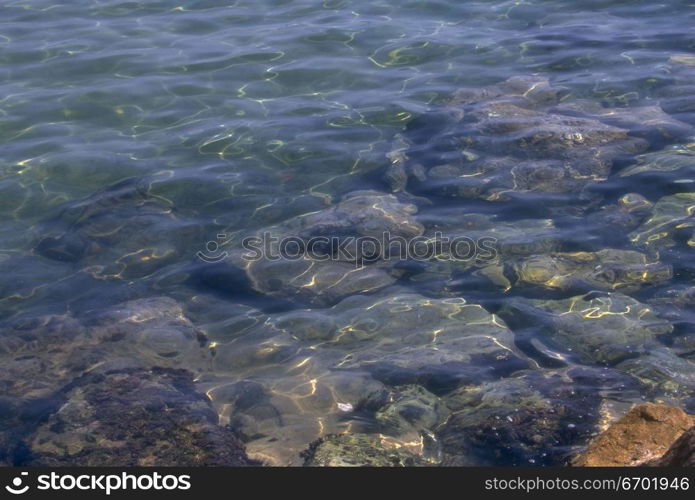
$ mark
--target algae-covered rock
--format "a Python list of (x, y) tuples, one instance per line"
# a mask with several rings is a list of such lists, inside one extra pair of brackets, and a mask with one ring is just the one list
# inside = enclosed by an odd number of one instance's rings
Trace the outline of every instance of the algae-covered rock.
[(523, 324), (532, 324), (549, 338), (556, 347), (570, 352), (578, 357), (581, 362), (612, 365), (628, 358), (646, 354), (655, 344), (655, 336), (672, 332), (673, 326), (667, 321), (659, 318), (652, 308), (628, 296), (617, 293), (601, 294), (590, 294), (559, 300), (515, 299), (504, 305), (500, 313), (505, 319)]
[(358, 434), (344, 434), (340, 435), (329, 435), (311, 444), (309, 448), (304, 452), (305, 466), (338, 467), (350, 466), (373, 467), (398, 467), (427, 465), (421, 458), (397, 447), (391, 446), (377, 436)]
[(440, 398), (421, 387), (416, 385), (400, 386), (393, 389), (386, 404), (377, 411), (375, 417), (378, 423), (383, 426), (384, 432), (389, 435), (401, 435), (405, 434), (418, 435), (424, 430), (431, 432), (439, 424), (444, 421), (447, 411)]
[(591, 431), (598, 416), (599, 395), (589, 388), (576, 385), (569, 374), (544, 374), (539, 371), (527, 371), (517, 376), (478, 386), (463, 387), (446, 397), (445, 402), (453, 413), (445, 424), (438, 429), (437, 436), (441, 443), (445, 465), (546, 465), (557, 464), (563, 460), (568, 447), (577, 443)]
[(27, 465), (42, 466), (236, 466), (253, 464), (245, 455), (243, 446), (232, 431), (217, 424), (217, 416), (205, 395), (196, 391), (191, 373), (177, 369), (154, 369), (117, 371), (110, 373), (87, 375), (76, 380), (61, 392), (66, 402), (30, 435), (25, 439), (29, 448)]

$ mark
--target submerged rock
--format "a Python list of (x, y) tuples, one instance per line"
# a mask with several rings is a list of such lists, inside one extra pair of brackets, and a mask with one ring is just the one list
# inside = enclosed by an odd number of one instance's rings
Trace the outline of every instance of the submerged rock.
[[(221, 422), (230, 426), (244, 440), (249, 456), (270, 465), (284, 466), (301, 464), (300, 452), (310, 443), (327, 434), (351, 431), (370, 430), (362, 415), (371, 414), (386, 403), (389, 392), (386, 387), (365, 373), (349, 372), (325, 372), (321, 375), (310, 369), (315, 365), (321, 365), (320, 355), (317, 360), (305, 357), (303, 366), (276, 367), (276, 371), (284, 376), (268, 376), (262, 381), (249, 378), (240, 380), (214, 383), (213, 387), (206, 391), (219, 413)], [(307, 370), (306, 374), (301, 373), (302, 368)]]
[(196, 391), (191, 373), (176, 369), (155, 369), (151, 370), (127, 370), (81, 377), (64, 389), (65, 403), (31, 434), (26, 439), (29, 457), (26, 466), (236, 466), (255, 464), (246, 457), (243, 446), (232, 431), (217, 424), (217, 416), (205, 395)]
[(680, 285), (670, 286), (657, 292), (652, 298), (648, 300), (649, 303), (661, 306), (672, 306), (675, 308), (683, 309), (695, 305), (695, 286), (686, 284)]
[(605, 238), (610, 238), (615, 236), (616, 234), (624, 238), (624, 232), (632, 230), (636, 228), (649, 217), (653, 208), (653, 204), (643, 196), (637, 193), (627, 193), (619, 198), (617, 203), (601, 207), (601, 209), (586, 216), (585, 220), (588, 228), (592, 233), (597, 234)]
[[(357, 238), (372, 238), (381, 244), (385, 237), (408, 239), (422, 235), (424, 228), (413, 216), (418, 209), (413, 204), (400, 202), (395, 196), (372, 191), (360, 191), (347, 194), (339, 204), (321, 211), (290, 219), (282, 224), (259, 231), (256, 235), (260, 242), (263, 238), (270, 242), (268, 248), (270, 256), (262, 255), (252, 260), (244, 260), (240, 254), (232, 258), (244, 267), (255, 290), (269, 295), (295, 299), (322, 306), (331, 305), (349, 295), (375, 291), (394, 283), (399, 275), (392, 263), (385, 260), (387, 249), (369, 244), (366, 248), (359, 244)], [(282, 253), (282, 241), (288, 242), (291, 238), (295, 242)]]
[(684, 399), (692, 395), (692, 391), (695, 390), (695, 363), (676, 354), (675, 350), (662, 346), (657, 348), (650, 349), (648, 353), (638, 358), (625, 360), (619, 364), (616, 368), (635, 377), (639, 380), (657, 396), (667, 395), (672, 398)]
[(441, 443), (445, 465), (556, 465), (565, 459), (568, 447), (576, 444), (591, 431), (598, 416), (600, 397), (593, 388), (583, 387), (574, 383), (570, 372), (564, 375), (543, 374), (539, 371), (526, 371), (517, 376), (474, 387), (463, 387), (446, 397), (445, 402), (453, 413), (445, 424), (438, 429), (437, 436)]
[[(683, 133), (688, 126), (670, 118), (654, 105), (626, 111), (598, 109), (591, 113), (563, 114), (563, 107), (553, 108), (558, 94), (544, 77), (514, 77), (502, 83), (477, 89), (461, 89), (447, 103), (445, 118), (435, 110), (431, 119), (442, 123), (422, 128), (419, 121), (397, 139), (393, 152), (389, 156), (391, 163), (385, 177), (394, 191), (406, 190), (409, 179), (416, 190), (437, 195), (492, 200), (503, 200), (525, 193), (541, 193), (545, 194), (574, 193), (588, 202), (588, 194), (583, 190), (591, 183), (606, 180), (616, 159), (645, 151), (649, 144), (643, 139), (631, 136), (623, 124), (650, 136), (655, 131), (668, 134)], [(422, 129), (431, 132), (425, 136)]]
[(660, 104), (665, 111), (676, 116), (683, 121), (695, 125), (692, 114), (695, 109), (695, 85), (692, 84), (695, 79), (695, 69), (692, 64), (689, 64), (691, 57), (683, 54), (676, 54), (670, 58), (671, 65), (667, 66), (670, 80), (669, 84), (659, 89), (656, 95), (659, 99)]
[[(582, 158), (593, 165), (597, 172), (606, 172), (606, 167), (610, 169), (610, 160), (619, 154), (639, 152), (647, 148), (645, 142), (629, 138), (625, 129), (611, 126), (592, 118), (567, 116), (529, 109), (507, 101), (482, 102), (473, 108), (472, 114), (477, 120), (473, 127), (480, 135), (473, 139), (473, 144), (479, 144), (485, 150), (506, 151), (518, 158), (541, 159), (552, 159), (573, 161)], [(574, 168), (582, 168), (579, 164)]]
[(687, 231), (686, 235), (692, 233), (695, 223), (695, 193), (679, 193), (663, 197), (656, 202), (653, 208), (652, 215), (642, 224), (628, 235), (632, 243), (637, 246), (655, 252), (659, 250), (675, 246), (677, 235)]
[(348, 466), (375, 467), (398, 467), (427, 465), (421, 458), (397, 447), (391, 446), (377, 436), (358, 434), (344, 434), (340, 435), (328, 435), (311, 444), (309, 448), (303, 453), (305, 466), (338, 467)]
[(516, 261), (512, 265), (517, 277), (517, 284), (533, 285), (551, 289), (584, 291), (593, 290), (605, 290), (634, 291), (646, 285), (653, 285), (665, 282), (672, 277), (672, 269), (670, 265), (664, 264), (637, 251), (610, 249), (605, 249), (593, 252), (553, 253), (545, 255), (538, 255)]
[(687, 143), (689, 144), (671, 146), (666, 149), (637, 156), (635, 164), (620, 171), (618, 176), (625, 177), (641, 174), (658, 174), (664, 172), (682, 172), (686, 176), (690, 176), (695, 169), (695, 143)]
[(643, 465), (647, 462), (663, 455), (676, 440), (695, 423), (693, 416), (687, 414), (679, 408), (651, 403), (646, 403), (635, 407), (590, 443), (586, 451), (573, 460), (573, 466), (626, 466)]
[(243, 437), (250, 457), (278, 465), (298, 464), (298, 453), (309, 443), (330, 433), (359, 432), (386, 436), (390, 442), (429, 459), (436, 459), (438, 451), (430, 436), (448, 413), (439, 400), (442, 395), (464, 384), (478, 384), (505, 376), (529, 367), (530, 361), (515, 348), (513, 334), (499, 318), (478, 305), (466, 303), (463, 299), (434, 299), (401, 291), (369, 296), (353, 296), (328, 309), (295, 311), (271, 315), (266, 321), (227, 342), (217, 343), (212, 364), (214, 377), (200, 382), (221, 414), (221, 421), (230, 424)]
[[(472, 272), (499, 287), (511, 288), (509, 277), (505, 275), (504, 264), (509, 261), (523, 257), (546, 253), (559, 250), (564, 232), (556, 227), (551, 219), (527, 219), (512, 221), (504, 221), (492, 216), (481, 214), (454, 213), (448, 216), (436, 213), (430, 218), (422, 219), (429, 228), (425, 235), (432, 243), (433, 252), (429, 260), (418, 259), (410, 270), (409, 281), (416, 283), (420, 289), (426, 288), (430, 293), (440, 295), (456, 289), (462, 274)], [(443, 242), (435, 246), (436, 241)]]
[(398, 386), (389, 397), (389, 402), (378, 410), (375, 417), (383, 426), (393, 432), (401, 433), (409, 431), (413, 428), (422, 429), (432, 429), (443, 420), (444, 408), (438, 397), (421, 387), (414, 385), (410, 386)]
[[(182, 365), (191, 370), (202, 371), (209, 367), (211, 356), (205, 335), (187, 319), (178, 303), (167, 297), (153, 297), (131, 301), (77, 315), (52, 315), (8, 320), (2, 326), (4, 333), (0, 342), (0, 357), (5, 368), (0, 378), (4, 395), (11, 403), (9, 411), (0, 415), (0, 439), (4, 444), (0, 458), (9, 464), (58, 465), (163, 465), (241, 464), (243, 451), (230, 431), (216, 427), (217, 417), (205, 396), (193, 389), (192, 372), (175, 370)], [(222, 447), (229, 445), (228, 449), (214, 448), (217, 439)], [(173, 413), (166, 408), (177, 408)]]
[(555, 103), (558, 98), (559, 90), (551, 86), (548, 78), (541, 75), (517, 75), (497, 84), (476, 88), (461, 88), (454, 92), (447, 105), (457, 110), (463, 106), (477, 102), (505, 97), (516, 97), (518, 102), (524, 102), (530, 105), (547, 104)]
[(500, 313), (503, 318), (518, 324), (532, 324), (543, 332), (557, 348), (572, 352), (584, 363), (595, 363), (613, 365), (625, 359), (645, 354), (656, 345), (654, 341), (656, 336), (672, 332), (673, 327), (669, 322), (659, 318), (651, 308), (628, 296), (616, 293), (601, 295), (591, 294), (560, 300), (514, 299), (504, 305)]
[(666, 141), (672, 142), (681, 138), (692, 132), (691, 126), (670, 116), (659, 105), (649, 104), (626, 107), (618, 107), (606, 108), (596, 101), (584, 100), (572, 101), (570, 100), (559, 105), (553, 109), (562, 113), (581, 116), (593, 117), (613, 126), (619, 127), (629, 130), (630, 134), (650, 141), (655, 144)]
[(70, 315), (56, 315), (8, 320), (3, 326), (5, 332), (0, 342), (6, 373), (2, 378), (6, 393), (25, 399), (44, 397), (55, 391), (63, 384), (87, 372), (125, 363), (131, 367), (147, 367), (152, 366), (175, 367), (183, 363), (190, 368), (206, 366), (210, 355), (203, 347), (206, 341), (205, 336), (184, 316), (181, 308), (174, 300), (164, 297), (152, 297), (126, 302), (112, 308), (98, 309), (77, 317)]
[(90, 272), (99, 278), (120, 279), (133, 279), (147, 276), (182, 257), (187, 250), (197, 247), (203, 238), (198, 224), (178, 218), (170, 202), (149, 193), (149, 185), (140, 180), (126, 180), (95, 194), (84, 200), (69, 204), (59, 216), (47, 222), (36, 245), (36, 251), (47, 258), (67, 262), (77, 262), (90, 268)]
[(479, 305), (466, 303), (463, 299), (431, 299), (415, 294), (405, 293), (372, 299), (356, 297), (345, 300), (333, 309), (341, 324), (333, 340), (335, 353), (344, 353), (335, 368), (368, 371), (374, 378), (390, 385), (418, 384), (437, 394), (451, 390), (459, 386), (498, 378), (528, 367), (528, 360), (514, 347), (514, 335), (499, 318)]
[(647, 299), (648, 303), (653, 305), (659, 313), (661, 317), (668, 319), (676, 324), (680, 323), (681, 327), (676, 335), (673, 339), (671, 346), (674, 351), (680, 355), (692, 356), (695, 352), (695, 316), (694, 312), (695, 306), (695, 286), (684, 284), (679, 285), (671, 285), (657, 291), (651, 298)]

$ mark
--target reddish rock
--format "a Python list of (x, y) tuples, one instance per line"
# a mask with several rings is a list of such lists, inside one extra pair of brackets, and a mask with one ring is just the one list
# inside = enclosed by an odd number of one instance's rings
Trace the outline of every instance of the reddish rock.
[[(644, 465), (648, 462), (659, 460), (669, 449), (689, 429), (695, 424), (695, 417), (687, 414), (679, 408), (653, 403), (647, 403), (635, 407), (590, 443), (586, 451), (572, 462), (576, 466), (627, 466)], [(684, 454), (679, 448), (673, 452), (674, 460)], [(683, 446), (695, 443), (695, 438), (691, 437)]]

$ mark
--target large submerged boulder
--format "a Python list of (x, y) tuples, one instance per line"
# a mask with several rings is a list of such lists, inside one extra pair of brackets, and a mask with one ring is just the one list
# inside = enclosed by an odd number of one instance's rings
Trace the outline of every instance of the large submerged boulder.
[(678, 235), (682, 234), (685, 238), (693, 233), (695, 226), (695, 193), (679, 193), (663, 197), (655, 203), (651, 215), (647, 220), (628, 235), (632, 243), (638, 247), (644, 248), (651, 252), (655, 252), (676, 246)]
[[(391, 238), (410, 239), (423, 234), (424, 228), (414, 217), (418, 207), (410, 203), (401, 202), (396, 196), (372, 191), (357, 191), (347, 195), (337, 204), (320, 211), (292, 218), (278, 225), (262, 229), (252, 236), (257, 243), (268, 242), (262, 251), (237, 253), (231, 257), (233, 263), (244, 268), (255, 290), (268, 295), (293, 299), (320, 306), (331, 305), (350, 295), (375, 291), (394, 283), (400, 274), (386, 258), (387, 249), (380, 243)], [(382, 246), (376, 247), (370, 243), (363, 246), (359, 243), (366, 238), (374, 238)]]
[(640, 252), (630, 250), (604, 249), (594, 252), (561, 252), (537, 255), (517, 260), (512, 264), (517, 284), (559, 290), (589, 291), (594, 290), (630, 292), (635, 291), (644, 286), (664, 283), (672, 277), (672, 267)]
[(4, 394), (0, 404), (0, 441), (2, 445), (0, 460), (7, 465), (75, 466), (183, 465), (238, 465), (251, 464), (234, 432), (217, 425), (218, 417), (207, 396), (195, 389), (193, 371), (178, 369), (182, 365), (199, 373), (209, 367), (211, 356), (205, 335), (184, 316), (182, 307), (170, 297), (152, 297), (126, 302), (113, 307), (97, 309), (78, 315), (51, 315), (7, 320), (2, 326), (4, 334), (0, 340), (0, 357), (5, 368), (0, 378)]
[(468, 304), (463, 298), (433, 299), (410, 293), (403, 293), (375, 299), (355, 297), (344, 300), (334, 310), (341, 324), (333, 338), (334, 352), (343, 354), (336, 368), (357, 369), (371, 373), (373, 377), (390, 385), (419, 384), (436, 393), (445, 392), (463, 384), (477, 383), (510, 374), (528, 366), (528, 360), (514, 347), (514, 336), (501, 319), (477, 304)]
[(177, 369), (156, 368), (152, 370), (130, 370), (91, 374), (78, 379), (64, 389), (65, 403), (27, 438), (27, 465), (56, 466), (240, 466), (255, 464), (246, 457), (243, 446), (232, 429), (218, 426), (217, 415), (206, 396), (195, 389), (192, 373)]
[(413, 121), (403, 135), (397, 137), (384, 178), (394, 191), (412, 190), (442, 196), (504, 200), (528, 193), (544, 194), (549, 202), (556, 194), (571, 194), (588, 202), (589, 196), (584, 189), (590, 185), (607, 179), (616, 160), (645, 151), (651, 142), (682, 137), (689, 129), (688, 125), (670, 117), (657, 106), (645, 105), (632, 108), (605, 108), (570, 99), (558, 104), (559, 91), (553, 88), (547, 78), (537, 76), (519, 77), (485, 87), (459, 90), (439, 109), (434, 110), (428, 115)]
[(202, 238), (200, 225), (177, 214), (171, 202), (149, 193), (150, 185), (145, 179), (130, 179), (105, 189), (85, 199), (70, 203), (59, 215), (40, 226), (42, 230), (35, 247), (37, 253), (45, 257), (59, 261), (78, 263), (89, 268), (90, 272), (97, 277), (111, 279), (135, 279), (148, 276), (165, 266), (171, 264), (199, 245)]
[(655, 340), (656, 336), (670, 333), (673, 328), (672, 323), (662, 319), (648, 306), (628, 296), (617, 293), (608, 294), (589, 294), (561, 300), (514, 299), (505, 304), (500, 312), (502, 317), (521, 325), (534, 325), (555, 347), (575, 356), (582, 362), (612, 365), (626, 359), (646, 354), (656, 345)]
[[(560, 374), (544, 374), (539, 371), (526, 371), (516, 376), (474, 387), (464, 387), (447, 396), (445, 402), (452, 412), (451, 417), (438, 430), (437, 435), (441, 443), (445, 465), (546, 465), (562, 463), (566, 458), (569, 447), (578, 443), (590, 433), (598, 417), (599, 395), (591, 388), (577, 384), (571, 371)], [(576, 378), (580, 380), (579, 372)]]
[(229, 341), (217, 344), (212, 364), (214, 375), (209, 381), (202, 381), (225, 423), (229, 423), (243, 438), (251, 456), (266, 462), (284, 465), (298, 463), (299, 453), (309, 443), (328, 434), (341, 434), (347, 431), (386, 435), (395, 446), (408, 447), (416, 442), (418, 450), (408, 448), (417, 455), (435, 457), (437, 453), (430, 443), (435, 427), (445, 420), (448, 412), (440, 400), (441, 396), (463, 385), (477, 385), (500, 378), (530, 367), (532, 362), (515, 347), (513, 334), (498, 317), (476, 304), (470, 304), (461, 299), (434, 299), (402, 290), (369, 296), (353, 296), (328, 309), (317, 310), (309, 309), (271, 315), (266, 322)]

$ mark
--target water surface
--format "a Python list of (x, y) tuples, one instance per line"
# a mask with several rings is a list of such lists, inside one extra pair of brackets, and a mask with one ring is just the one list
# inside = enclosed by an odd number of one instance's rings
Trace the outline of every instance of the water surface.
[[(0, 264), (0, 316), (5, 322), (56, 315), (82, 316), (138, 298), (171, 296), (213, 344), (206, 362), (179, 362), (193, 372), (220, 412), (220, 421), (238, 428), (251, 454), (273, 464), (302, 464), (299, 452), (320, 436), (332, 433), (368, 433), (436, 462), (451, 454), (450, 463), (493, 464), (561, 463), (599, 427), (639, 400), (666, 400), (695, 410), (692, 393), (695, 383), (692, 300), (686, 291), (694, 277), (691, 193), (695, 161), (694, 12), (689, 2), (602, 1), (495, 1), (461, 2), (287, 1), (91, 2), (78, 4), (28, 0), (0, 6)], [(320, 303), (256, 287), (236, 261), (204, 262), (234, 249), (242, 237), (334, 206), (355, 190), (392, 191), (383, 175), (399, 146), (430, 168), (441, 161), (441, 112), (457, 89), (490, 86), (519, 75), (548, 78), (560, 103), (590, 103), (603, 109), (630, 109), (657, 105), (681, 127), (676, 134), (647, 133), (647, 154), (680, 150), (685, 158), (679, 169), (649, 167), (635, 175), (620, 175), (640, 162), (634, 153), (615, 158), (610, 175), (590, 187), (591, 197), (578, 197), (576, 189), (547, 196), (535, 192), (501, 201), (473, 196), (453, 196), (412, 183), (397, 199), (415, 206), (424, 230), (465, 231), (471, 214), (486, 216), (487, 231), (532, 245), (552, 238), (553, 248), (542, 245), (530, 254), (593, 252), (608, 249), (640, 251), (672, 272), (665, 280), (650, 280), (622, 290), (600, 290), (614, 306), (588, 305), (584, 316), (621, 315), (625, 323), (588, 324), (588, 340), (542, 332), (541, 313), (524, 311), (518, 300), (550, 301), (545, 314), (561, 317), (573, 309), (568, 300), (594, 290), (591, 284), (551, 287), (506, 284), (510, 270), (437, 269), (410, 262), (389, 286), (363, 287)], [(553, 439), (511, 450), (495, 432), (469, 454), (457, 455), (461, 429), (489, 429), (528, 410), (524, 426), (540, 420), (533, 406), (507, 395), (527, 391), (567, 412), (561, 426), (582, 431), (552, 430)], [(667, 209), (662, 221), (673, 244), (644, 250), (601, 214), (631, 192), (652, 202), (684, 193), (682, 221)], [(645, 329), (651, 333), (615, 342), (628, 354), (592, 356), (591, 329), (617, 333)], [(441, 332), (475, 331), (488, 344), (442, 340)], [(404, 398), (417, 417), (387, 405)], [(432, 361), (428, 344), (435, 343), (442, 358)], [(630, 318), (626, 311), (652, 309)], [(563, 329), (549, 319), (551, 332)]]

